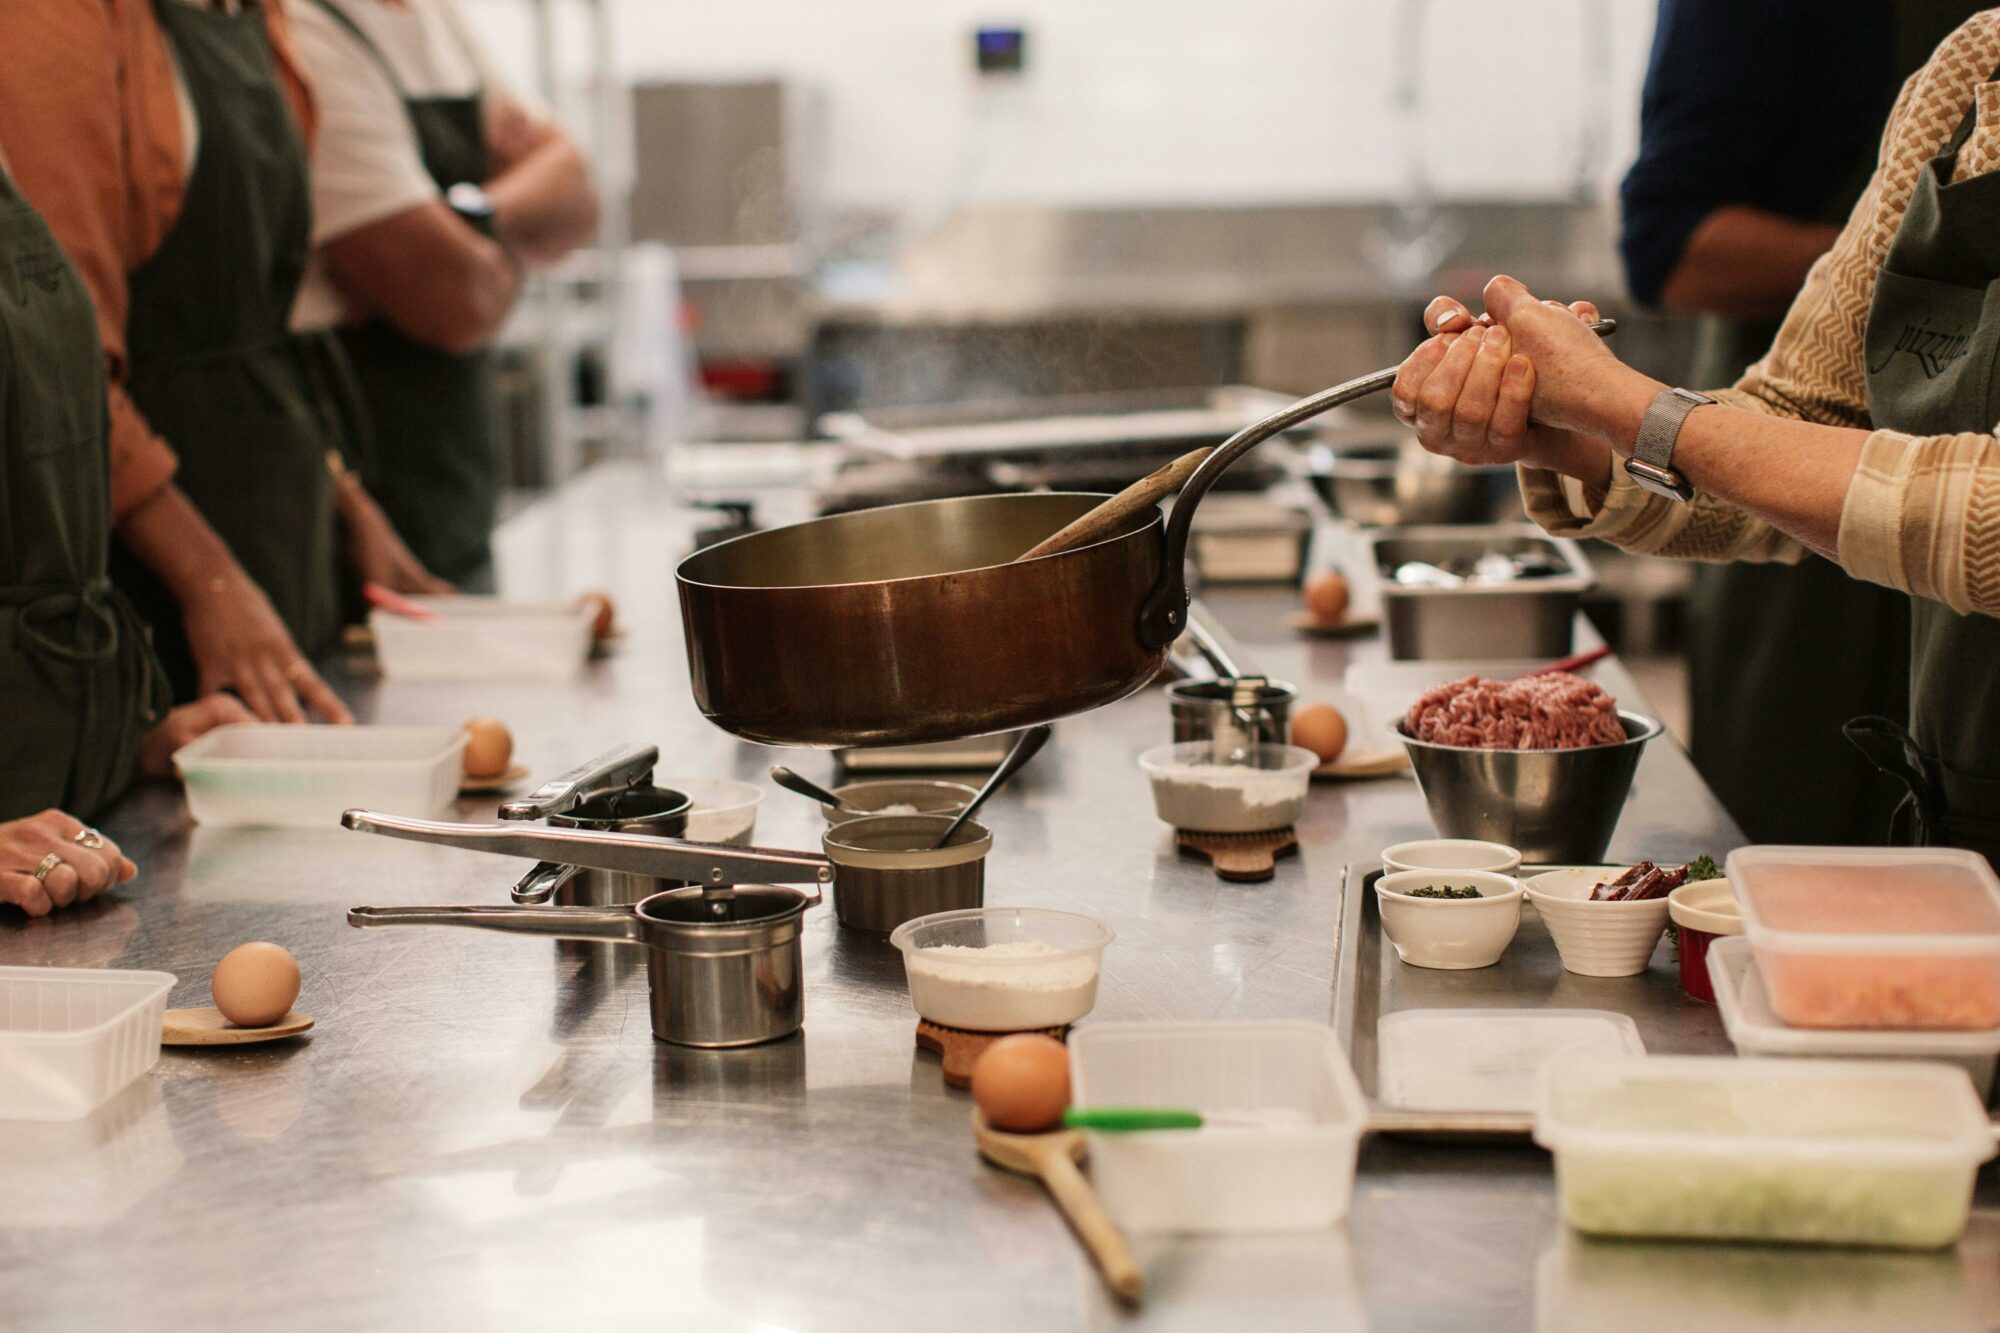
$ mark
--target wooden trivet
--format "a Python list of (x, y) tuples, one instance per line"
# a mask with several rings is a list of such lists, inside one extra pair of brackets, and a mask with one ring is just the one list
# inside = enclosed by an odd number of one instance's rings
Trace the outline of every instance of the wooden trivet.
[(1205, 857), (1212, 863), (1219, 877), (1229, 882), (1262, 882), (1274, 877), (1276, 859), (1297, 853), (1298, 841), (1294, 827), (1255, 833), (1210, 833), (1176, 830), (1178, 848), (1182, 854)]
[[(916, 1043), (919, 1048), (941, 1056), (943, 1077), (948, 1085), (960, 1088), (968, 1087), (972, 1069), (978, 1058), (993, 1042), (1015, 1033), (972, 1031), (948, 1027), (920, 1018), (916, 1030)], [(1070, 1025), (1026, 1030), (1065, 1041)]]

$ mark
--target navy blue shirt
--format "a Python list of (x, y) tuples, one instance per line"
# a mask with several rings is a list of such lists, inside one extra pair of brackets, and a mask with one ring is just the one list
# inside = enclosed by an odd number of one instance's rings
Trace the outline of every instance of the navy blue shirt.
[(1620, 246), (1630, 290), (1642, 304), (1656, 305), (1694, 230), (1711, 213), (1724, 205), (1744, 205), (1805, 221), (1842, 221), (1866, 184), (1901, 80), (1894, 9), (1889, 0), (1662, 0), (1643, 91), (1639, 156), (1623, 182)]

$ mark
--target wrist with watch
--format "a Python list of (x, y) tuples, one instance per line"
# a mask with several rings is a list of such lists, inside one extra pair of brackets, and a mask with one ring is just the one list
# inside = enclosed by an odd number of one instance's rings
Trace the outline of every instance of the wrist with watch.
[(1672, 463), (1675, 446), (1686, 418), (1698, 407), (1715, 404), (1717, 400), (1705, 394), (1682, 388), (1669, 388), (1655, 397), (1643, 416), (1631, 456), (1625, 460), (1625, 470), (1634, 483), (1651, 492), (1681, 503), (1689, 502), (1696, 496), (1695, 488)]
[(482, 235), (493, 238), (496, 230), (496, 210), (491, 198), (481, 186), (466, 180), (453, 185), (446, 190), (444, 198), (448, 208)]

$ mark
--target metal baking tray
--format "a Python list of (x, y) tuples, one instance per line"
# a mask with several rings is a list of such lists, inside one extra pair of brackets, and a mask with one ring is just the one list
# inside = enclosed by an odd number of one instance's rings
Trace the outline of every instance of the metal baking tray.
[[(1458, 525), (1376, 529), (1367, 535), (1371, 567), (1380, 579), (1384, 620), (1391, 657), (1400, 660), (1485, 657), (1555, 658), (1571, 653), (1574, 619), (1582, 595), (1595, 585), (1594, 571), (1576, 542), (1548, 536), (1532, 524)], [(1409, 561), (1449, 566), (1490, 552), (1506, 555), (1546, 555), (1560, 563), (1567, 572), (1492, 584), (1469, 583), (1458, 587), (1402, 586), (1393, 578), (1397, 567)]]
[(1213, 445), (1292, 401), (1289, 396), (1247, 386), (1215, 387), (1047, 397), (1035, 399), (826, 414), (818, 423), (819, 431), (858, 450), (899, 461), (1027, 460), (1188, 450), (1204, 444)]
[[(1734, 1054), (1716, 1007), (1689, 999), (1681, 991), (1670, 945), (1663, 939), (1646, 972), (1629, 978), (1593, 978), (1566, 972), (1532, 902), (1523, 902), (1520, 930), (1499, 962), (1487, 968), (1457, 972), (1402, 965), (1382, 929), (1373, 886), (1382, 873), (1380, 866), (1348, 865), (1342, 869), (1340, 924), (1335, 944), (1334, 1025), (1369, 1103), (1370, 1131), (1443, 1138), (1521, 1137), (1533, 1132), (1533, 1115), (1401, 1110), (1380, 1103), (1376, 1030), (1382, 1016), (1411, 1009), (1537, 1007), (1611, 1010), (1632, 1017), (1649, 1054)], [(1523, 866), (1523, 876), (1563, 867)]]

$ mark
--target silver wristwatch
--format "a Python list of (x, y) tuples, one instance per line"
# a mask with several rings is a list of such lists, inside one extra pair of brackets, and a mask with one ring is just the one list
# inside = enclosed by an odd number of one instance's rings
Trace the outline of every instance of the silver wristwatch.
[(1656, 494), (1683, 503), (1691, 501), (1697, 492), (1684, 475), (1672, 466), (1673, 452), (1684, 421), (1697, 407), (1716, 403), (1712, 397), (1685, 388), (1671, 388), (1660, 393), (1649, 406), (1642, 420), (1632, 455), (1625, 463), (1626, 472), (1636, 484)]

